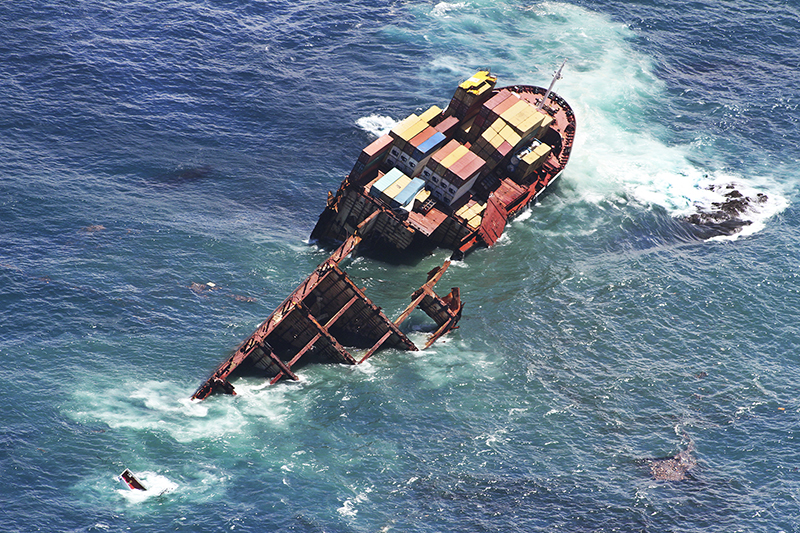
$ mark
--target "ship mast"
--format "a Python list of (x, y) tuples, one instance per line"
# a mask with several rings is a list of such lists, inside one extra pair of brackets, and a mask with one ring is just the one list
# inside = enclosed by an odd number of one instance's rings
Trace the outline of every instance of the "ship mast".
[(554, 75), (554, 76), (544, 96), (540, 102), (537, 106), (537, 110), (541, 111), (546, 101), (549, 97), (554, 86), (557, 80), (562, 79), (561, 72), (563, 68), (566, 63), (567, 59), (564, 60), (562, 64)]

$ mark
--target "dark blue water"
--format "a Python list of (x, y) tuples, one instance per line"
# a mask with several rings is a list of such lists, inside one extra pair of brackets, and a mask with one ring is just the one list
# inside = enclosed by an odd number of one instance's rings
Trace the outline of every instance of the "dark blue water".
[[(0, 531), (601, 531), (800, 532), (800, 401), (800, 214), (797, 210), (799, 163), (800, 7), (788, 2), (531, 2), (458, 2), (93, 2), (3, 3), (0, 7), (0, 414)], [(558, 187), (512, 224), (495, 248), (475, 253), (449, 269), (441, 287), (460, 286), (466, 306), (460, 329), (424, 352), (383, 351), (358, 368), (315, 366), (302, 369), (300, 382), (267, 387), (257, 378), (236, 382), (241, 395), (193, 403), (187, 399), (220, 361), (266, 317), (327, 253), (306, 241), (327, 196), (380, 128), (433, 104), (446, 105), (456, 84), (481, 67), (491, 67), (502, 83), (545, 84), (565, 56), (569, 60), (557, 90), (576, 110), (579, 128), (572, 159)], [(448, 257), (442, 251), (412, 264), (392, 265), (358, 256), (346, 268), (390, 316), (396, 316), (428, 270)], [(743, 215), (750, 224), (733, 237), (714, 237), (682, 219), (720, 199), (709, 187), (726, 185), (770, 199)], [(646, 460), (684, 450), (692, 440), (698, 465), (689, 481), (652, 480)], [(162, 496), (126, 492), (114, 477), (128, 466)]]

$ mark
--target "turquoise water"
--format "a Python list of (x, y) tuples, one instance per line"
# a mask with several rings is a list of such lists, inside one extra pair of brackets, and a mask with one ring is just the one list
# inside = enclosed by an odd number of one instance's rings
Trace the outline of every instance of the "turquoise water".
[[(797, 444), (800, 331), (798, 253), (798, 112), (800, 7), (785, 2), (569, 3), (479, 2), (410, 2), (46, 3), (0, 6), (0, 256), (0, 338), (2, 426), (0, 456), (2, 528), (9, 531), (621, 531), (800, 531), (800, 452)], [(499, 244), (451, 265), (438, 289), (460, 286), (466, 305), (460, 328), (424, 352), (382, 351), (361, 367), (315, 366), (300, 370), (301, 381), (269, 387), (252, 377), (235, 383), (239, 396), (189, 402), (196, 387), (328, 253), (306, 240), (326, 199), (376, 132), (410, 113), (447, 102), (455, 85), (480, 67), (491, 67), (503, 83), (545, 84), (565, 56), (569, 60), (557, 90), (576, 110), (579, 128), (571, 162), (555, 189), (510, 225)], [(389, 316), (397, 316), (427, 271), (448, 257), (442, 252), (400, 265), (357, 256), (345, 267)], [(719, 199), (707, 187), (725, 183), (770, 200), (744, 216), (751, 223), (733, 237), (717, 237), (681, 219)], [(688, 445), (692, 439), (698, 464), (691, 481), (653, 481), (646, 459), (673, 455)], [(127, 467), (137, 473), (155, 494), (125, 491), (114, 477)], [(210, 281), (216, 290), (191, 290)]]

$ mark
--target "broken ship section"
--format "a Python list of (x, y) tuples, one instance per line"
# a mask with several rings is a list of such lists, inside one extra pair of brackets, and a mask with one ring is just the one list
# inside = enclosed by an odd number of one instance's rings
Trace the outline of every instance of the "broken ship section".
[(335, 194), (330, 195), (310, 238), (341, 244), (326, 261), (319, 265), (232, 355), (196, 391), (192, 398), (201, 400), (216, 392), (236, 394), (230, 378), (238, 371), (262, 374), (275, 383), (282, 379), (298, 380), (294, 371), (297, 365), (316, 362), (354, 365), (364, 362), (380, 348), (419, 349), (399, 328), (415, 308), (423, 311), (437, 324), (424, 347), (457, 327), (463, 307), (457, 287), (441, 298), (432, 290), (449, 266), (449, 261), (429, 272), (427, 281), (411, 295), (411, 304), (393, 322), (356, 286), (339, 265), (363, 241), (398, 252), (412, 248), (428, 250), (438, 247), (450, 249), (458, 260), (475, 248), (492, 246), (501, 236), (507, 223), (560, 176), (569, 158), (575, 131), (575, 116), (568, 104), (551, 90), (560, 73), (560, 68), (548, 89), (524, 85), (495, 89), (497, 78), (482, 70), (459, 85), (446, 110), (433, 106), (420, 115), (410, 115), (363, 150), (354, 167)]
[(436, 329), (429, 337), (425, 347), (456, 327), (462, 311), (459, 289), (455, 288), (442, 299), (432, 290), (449, 266), (449, 261), (429, 272), (427, 282), (411, 295), (411, 302), (395, 321), (391, 321), (353, 282), (340, 267), (340, 263), (353, 251), (378, 218), (376, 213), (364, 220), (327, 260), (318, 266), (231, 356), (219, 366), (209, 379), (198, 388), (191, 398), (202, 400), (214, 393), (236, 394), (230, 379), (232, 374), (240, 369), (266, 376), (272, 385), (285, 377), (294, 381), (298, 378), (293, 369), (300, 363), (316, 362), (355, 365), (365, 361), (381, 347), (415, 351), (419, 349), (399, 328), (417, 307), (425, 312), (436, 323)]
[[(550, 89), (524, 85), (495, 89), (496, 78), (487, 71), (482, 71), (460, 84), (445, 111), (435, 105), (419, 115), (412, 114), (364, 149), (353, 169), (334, 195), (329, 193), (327, 205), (311, 235), (313, 239), (341, 243), (366, 217), (379, 213), (374, 228), (365, 238), (373, 244), (400, 251), (410, 248), (432, 249), (438, 247), (452, 250), (458, 260), (475, 248), (492, 246), (503, 232), (508, 220), (528, 205), (559, 177), (568, 161), (575, 134), (575, 116), (569, 105)], [(560, 68), (553, 82), (560, 77)]]

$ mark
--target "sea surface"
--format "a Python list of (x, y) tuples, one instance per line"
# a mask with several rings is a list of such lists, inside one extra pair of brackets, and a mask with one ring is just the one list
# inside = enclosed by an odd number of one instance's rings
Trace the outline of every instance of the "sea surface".
[[(0, 531), (494, 532), (800, 532), (800, 265), (800, 4), (795, 0), (484, 1), (124, 1), (0, 2)], [(459, 286), (466, 304), (460, 328), (424, 352), (381, 351), (361, 366), (319, 365), (300, 369), (300, 381), (269, 386), (254, 377), (236, 381), (237, 396), (190, 402), (193, 391), (330, 252), (307, 239), (319, 214), (362, 148), (398, 119), (448, 101), (456, 85), (480, 68), (490, 67), (502, 84), (546, 85), (565, 57), (567, 64), (555, 89), (577, 112), (578, 129), (571, 162), (553, 190), (512, 223), (498, 244), (451, 265), (438, 289)], [(345, 268), (390, 317), (397, 316), (429, 270), (449, 257), (442, 252), (394, 262), (357, 254)], [(720, 199), (712, 189), (729, 185), (751, 197), (767, 197), (742, 215), (742, 231), (725, 237), (685, 219)], [(697, 461), (689, 480), (674, 482), (653, 480), (648, 461), (688, 450)], [(115, 478), (128, 467), (151, 489), (144, 493), (126, 490)], [(412, 321), (412, 339), (425, 340), (425, 316)]]

